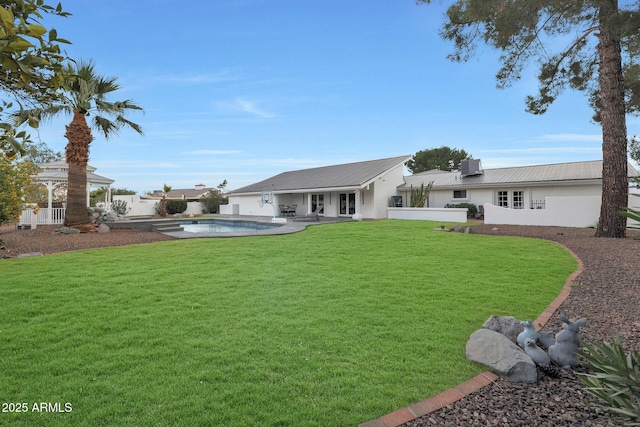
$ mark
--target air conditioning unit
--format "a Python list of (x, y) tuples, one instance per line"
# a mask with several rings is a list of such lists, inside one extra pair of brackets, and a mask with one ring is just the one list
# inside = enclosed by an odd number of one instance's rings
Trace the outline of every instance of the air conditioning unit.
[(460, 165), (461, 171), (461, 176), (463, 177), (467, 176), (482, 175), (483, 171), (480, 159), (466, 159), (461, 161)]

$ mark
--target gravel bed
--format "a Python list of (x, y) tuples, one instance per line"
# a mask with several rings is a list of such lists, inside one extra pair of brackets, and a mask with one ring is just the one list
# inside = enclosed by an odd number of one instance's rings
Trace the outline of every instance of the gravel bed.
[[(627, 350), (640, 350), (640, 270), (638, 266), (640, 259), (640, 234), (629, 230), (627, 239), (594, 238), (595, 230), (553, 227), (534, 227), (478, 224), (472, 227), (472, 233), (542, 238), (556, 242), (572, 251), (583, 263), (583, 271), (577, 278), (569, 297), (543, 329), (557, 332), (562, 326), (556, 315), (563, 314), (572, 319), (586, 317), (589, 322), (580, 329), (581, 338), (586, 341), (601, 342), (620, 335)], [(512, 384), (501, 379), (441, 410), (406, 423), (403, 427), (434, 426), (618, 426), (622, 423), (595, 407), (593, 398), (582, 390), (582, 386), (573, 373), (569, 372), (555, 380), (543, 375), (535, 385)], [(115, 229), (106, 234), (84, 233), (72, 235), (54, 234), (59, 226), (40, 226), (35, 230), (18, 230), (12, 225), (0, 228), (0, 257), (14, 257), (20, 254), (39, 252), (43, 254), (111, 246), (147, 243), (174, 239), (163, 234), (146, 231)], [(579, 366), (576, 371), (584, 370)]]
[[(640, 242), (638, 233), (629, 230), (627, 239), (595, 238), (595, 229), (583, 229), (552, 227), (533, 227), (483, 224), (471, 227), (474, 233), (542, 238), (556, 242), (571, 250), (583, 263), (583, 270), (576, 280), (569, 296), (543, 330), (558, 331), (562, 324), (556, 315), (563, 314), (573, 320), (583, 317), (588, 318), (588, 323), (580, 328), (581, 340), (595, 342), (609, 341), (619, 334), (626, 349), (640, 351), (640, 271), (638, 267), (640, 259)], [(540, 374), (539, 382), (532, 385), (516, 384), (500, 379), (447, 407), (404, 424), (404, 427), (448, 426), (619, 426), (623, 423), (600, 410), (594, 405), (595, 399), (582, 390), (582, 384), (571, 371), (556, 380)], [(584, 368), (578, 367), (575, 372), (584, 372)]]
[(0, 258), (15, 257), (22, 254), (34, 254), (38, 253), (44, 255), (61, 252), (84, 250), (95, 248), (147, 243), (170, 240), (174, 240), (176, 238), (159, 233), (141, 230), (113, 228), (111, 232), (102, 234), (95, 232), (90, 232), (75, 234), (65, 234), (57, 233), (61, 226), (53, 225), (39, 226), (35, 229), (19, 230), (14, 224), (10, 224), (0, 227), (0, 246), (6, 249), (0, 249)]

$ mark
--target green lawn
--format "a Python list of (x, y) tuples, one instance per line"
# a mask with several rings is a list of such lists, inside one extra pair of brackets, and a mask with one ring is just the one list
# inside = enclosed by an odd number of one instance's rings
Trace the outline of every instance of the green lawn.
[[(568, 275), (578, 267), (574, 259), (558, 245), (539, 240), (432, 231), (439, 223), (388, 220), (320, 225), (292, 235), (220, 239), (195, 239), (0, 261), (0, 401), (28, 404), (28, 413), (0, 413), (0, 425), (241, 426), (349, 426), (368, 421), (436, 394), (472, 377), (484, 369), (465, 360), (465, 344), (470, 334), (493, 314), (534, 320), (559, 293)], [(33, 404), (42, 402), (71, 404), (72, 412), (33, 412)]]

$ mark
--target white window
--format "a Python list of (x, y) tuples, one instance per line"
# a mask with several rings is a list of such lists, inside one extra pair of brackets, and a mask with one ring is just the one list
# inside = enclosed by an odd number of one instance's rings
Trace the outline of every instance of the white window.
[(509, 204), (508, 191), (498, 191), (498, 206), (508, 208)]
[(515, 209), (524, 209), (524, 192), (522, 191), (513, 191), (512, 196), (512, 208)]
[(466, 190), (454, 190), (453, 193), (453, 198), (456, 199), (465, 199), (467, 198), (467, 194)]

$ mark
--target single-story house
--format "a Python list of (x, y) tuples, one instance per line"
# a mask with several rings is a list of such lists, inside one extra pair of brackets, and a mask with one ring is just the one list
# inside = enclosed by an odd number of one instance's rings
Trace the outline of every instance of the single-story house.
[[(197, 184), (194, 188), (182, 189), (171, 189), (166, 195), (166, 199), (184, 199), (190, 202), (195, 202), (208, 195), (210, 191), (215, 190), (215, 188), (206, 187), (204, 184)], [(154, 190), (152, 196), (147, 198), (152, 198), (162, 199), (164, 191), (160, 190)]]
[(229, 201), (227, 206), (221, 206), (221, 212), (233, 214), (265, 216), (302, 215), (318, 211), (319, 215), (327, 217), (351, 217), (355, 219), (370, 218), (386, 218), (391, 197), (397, 195), (397, 186), (403, 182), (404, 165), (412, 156), (405, 156), (285, 172), (262, 181), (226, 193)]
[[(396, 188), (403, 197), (404, 206), (408, 206), (407, 202), (410, 197), (411, 188), (418, 188), (422, 184), (427, 185), (434, 182), (425, 207), (443, 207), (448, 204), (470, 203), (480, 207), (486, 203), (500, 207), (515, 209), (544, 209), (546, 197), (602, 196), (602, 160), (490, 169), (483, 169), (480, 160), (470, 160), (462, 163), (460, 171), (449, 172), (437, 171), (428, 171), (404, 177), (404, 183)], [(629, 180), (639, 177), (638, 171), (629, 162), (628, 167)]]
[[(404, 165), (412, 156), (402, 156), (391, 158), (285, 172), (265, 180), (227, 193), (229, 204), (221, 207), (221, 213), (241, 215), (274, 216), (302, 215), (319, 210), (320, 215), (331, 217), (350, 217), (357, 219), (402, 218), (410, 211), (400, 212), (410, 205), (411, 190), (433, 183), (425, 207), (442, 212), (446, 205), (472, 204), (485, 211), (485, 223), (547, 225), (586, 227), (593, 226), (598, 220), (602, 191), (602, 160), (491, 169), (483, 169), (480, 160), (470, 159), (462, 162), (460, 171), (430, 171), (404, 176)], [(629, 163), (628, 168), (629, 182), (640, 176), (637, 170)], [(630, 206), (637, 208), (636, 198), (631, 198)], [(412, 209), (411, 216), (418, 213)]]

